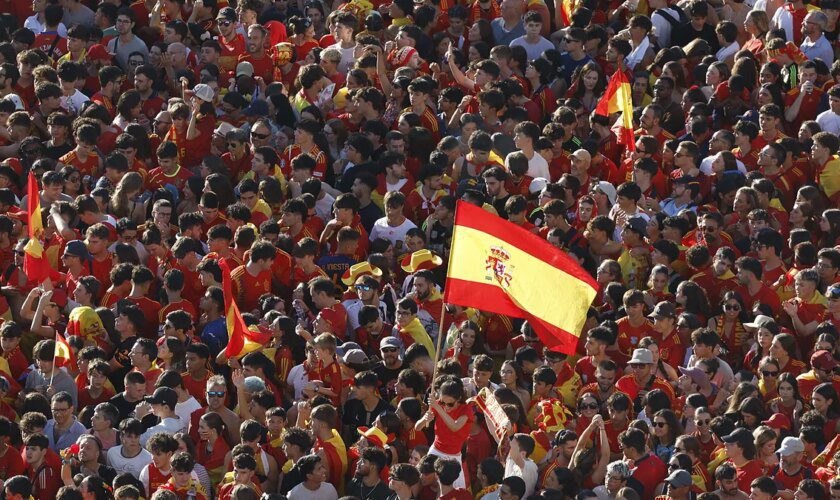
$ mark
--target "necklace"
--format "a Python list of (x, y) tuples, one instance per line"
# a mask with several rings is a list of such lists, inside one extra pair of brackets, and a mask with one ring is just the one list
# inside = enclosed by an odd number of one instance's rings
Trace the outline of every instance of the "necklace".
[(370, 487), (370, 492), (369, 490), (366, 494), (365, 491), (365, 487), (364, 480), (360, 481), (360, 486), (361, 500), (367, 500), (369, 495), (373, 493), (373, 492), (377, 487), (380, 483), (382, 481), (378, 480), (373, 486)]

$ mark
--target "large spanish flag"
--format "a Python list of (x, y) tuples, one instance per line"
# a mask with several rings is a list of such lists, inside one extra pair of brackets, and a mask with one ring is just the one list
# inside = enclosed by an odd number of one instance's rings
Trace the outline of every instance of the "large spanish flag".
[(24, 248), (24, 272), (30, 282), (42, 283), (46, 277), (51, 275), (52, 268), (49, 263), (40, 239), (44, 232), (41, 212), (40, 197), (37, 181), (34, 175), (31, 171), (28, 176), (27, 198), (28, 232), (29, 239)]
[(261, 331), (258, 326), (247, 327), (236, 302), (233, 298), (231, 277), (230, 279), (231, 270), (225, 261), (219, 260), (218, 262), (222, 270), (223, 276), (223, 287), (226, 315), (226, 323), (228, 335), (228, 343), (225, 349), (227, 358), (238, 358), (269, 344), (272, 337), (270, 331)]
[(527, 319), (545, 345), (555, 351), (571, 354), (575, 352), (588, 310), (597, 293), (598, 286), (594, 279), (569, 256), (537, 235), (471, 204), (458, 201), (444, 298), (446, 302), (509, 316)]
[(621, 115), (612, 128), (617, 137), (617, 142), (626, 146), (628, 150), (635, 151), (635, 142), (633, 120), (632, 89), (625, 72), (619, 69), (613, 75), (604, 94), (595, 109), (595, 113), (604, 116), (608, 116), (619, 111)]

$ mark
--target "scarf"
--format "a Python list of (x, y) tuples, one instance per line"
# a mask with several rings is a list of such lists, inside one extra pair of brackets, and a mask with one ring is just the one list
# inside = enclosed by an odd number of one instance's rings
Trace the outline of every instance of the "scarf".
[(645, 55), (647, 51), (650, 47), (650, 42), (648, 37), (644, 37), (641, 41), (632, 51), (625, 59), (625, 64), (629, 69), (633, 70), (643, 60)]

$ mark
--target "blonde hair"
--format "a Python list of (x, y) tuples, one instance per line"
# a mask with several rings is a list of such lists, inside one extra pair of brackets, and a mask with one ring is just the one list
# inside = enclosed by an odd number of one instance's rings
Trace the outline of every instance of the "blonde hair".
[(129, 207), (130, 196), (135, 193), (140, 191), (143, 186), (143, 181), (141, 175), (136, 172), (127, 172), (118, 183), (115, 189), (114, 195), (109, 202), (109, 207), (113, 215), (118, 218), (127, 217), (131, 215)]

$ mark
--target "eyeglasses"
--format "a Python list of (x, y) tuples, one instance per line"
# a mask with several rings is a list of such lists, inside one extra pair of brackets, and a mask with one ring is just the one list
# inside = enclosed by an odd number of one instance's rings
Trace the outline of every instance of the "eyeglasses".
[(723, 307), (724, 310), (729, 311), (740, 311), (742, 307), (738, 304), (725, 304)]
[(394, 347), (383, 347), (379, 350), (383, 353), (388, 353), (397, 352), (398, 350), (398, 348)]
[(219, 26), (223, 26), (226, 27), (231, 25), (232, 23), (233, 25), (233, 21), (229, 20), (223, 20), (218, 22)]
[(564, 40), (567, 43), (574, 43), (579, 42), (579, 40), (567, 37), (565, 37)]
[(653, 422), (652, 424), (654, 427), (663, 428), (667, 426), (668, 424), (665, 422)]
[(590, 403), (588, 404), (582, 404), (578, 407), (582, 410), (597, 410), (600, 406), (596, 403)]
[(778, 371), (770, 371), (764, 370), (761, 372), (764, 377), (777, 377), (779, 373)]
[(220, 398), (225, 396), (225, 391), (207, 391), (208, 398), (209, 397), (216, 397)]
[(68, 407), (66, 408), (51, 408), (51, 411), (54, 413), (61, 413), (69, 411), (71, 409)]
[(254, 138), (261, 140), (264, 140), (269, 138), (270, 136), (270, 134), (260, 134), (255, 132), (251, 132), (251, 137)]
[(701, 420), (697, 419), (699, 420), (695, 420), (695, 425), (700, 426), (706, 426), (710, 424), (711, 420), (712, 419), (707, 419)]

